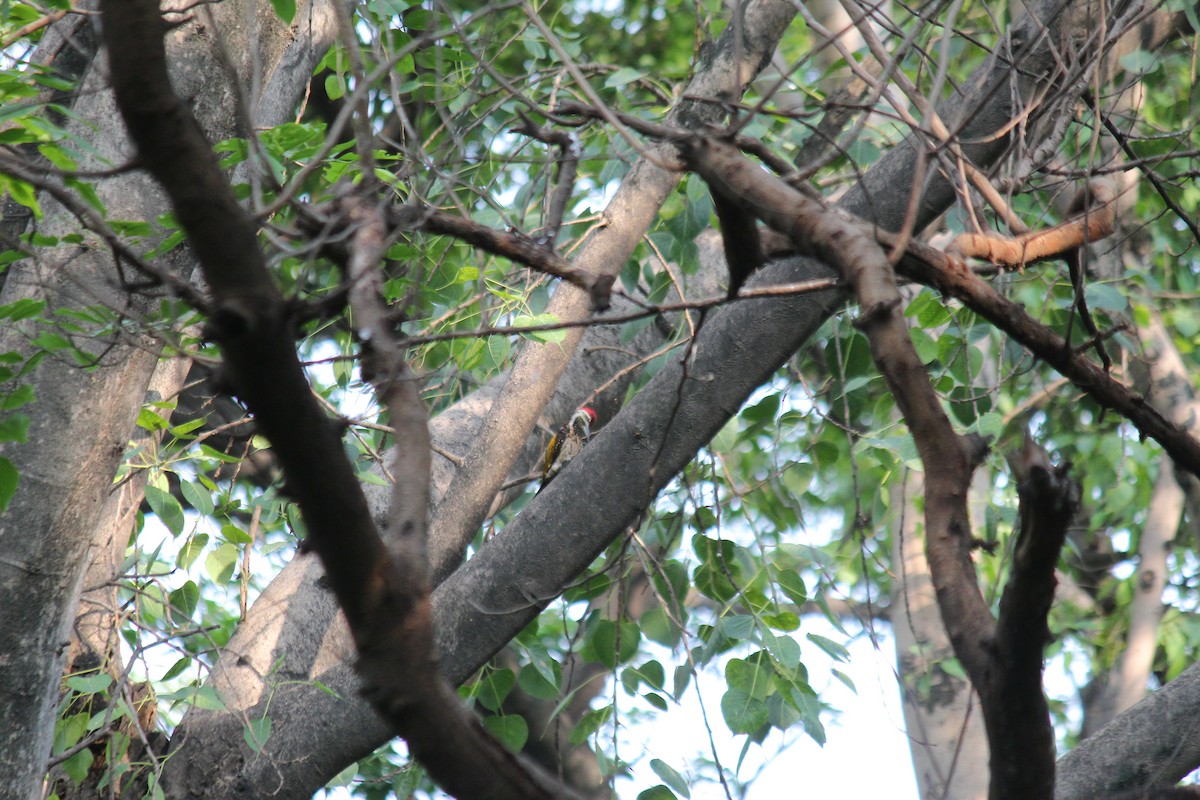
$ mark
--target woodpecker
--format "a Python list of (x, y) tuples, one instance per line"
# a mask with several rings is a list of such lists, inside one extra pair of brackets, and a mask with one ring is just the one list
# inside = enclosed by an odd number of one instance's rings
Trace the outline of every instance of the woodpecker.
[(591, 427), (597, 420), (597, 413), (589, 406), (581, 406), (551, 439), (544, 455), (542, 481), (538, 493), (577, 455), (591, 438)]

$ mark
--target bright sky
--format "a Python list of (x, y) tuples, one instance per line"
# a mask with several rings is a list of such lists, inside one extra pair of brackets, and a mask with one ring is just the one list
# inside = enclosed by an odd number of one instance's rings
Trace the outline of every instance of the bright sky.
[[(888, 800), (917, 800), (918, 796), (894, 672), (894, 641), (884, 625), (877, 629), (881, 650), (877, 652), (865, 636), (848, 643), (851, 662), (836, 664), (822, 651), (804, 640), (802, 633), (816, 633), (840, 642), (845, 638), (822, 618), (806, 616), (795, 640), (800, 642), (810, 681), (822, 701), (840, 711), (825, 717), (827, 741), (821, 748), (798, 727), (784, 736), (773, 730), (762, 747), (752, 745), (738, 774), (743, 781), (756, 776), (745, 797), (749, 799), (812, 797), (865, 797), (878, 795), (884, 786)], [(641, 791), (662, 781), (649, 769), (649, 758), (659, 758), (687, 777), (687, 766), (696, 758), (712, 759), (700, 704), (694, 691), (687, 691), (681, 705), (636, 729), (644, 736), (647, 757), (636, 769), (636, 781), (617, 784), (621, 800), (632, 800)], [(724, 681), (720, 675), (701, 675), (700, 685), (719, 760), (729, 770), (736, 766), (745, 738), (732, 736), (718, 709)], [(715, 783), (694, 783), (690, 800), (726, 800), (724, 789)], [(857, 696), (829, 672), (835, 666), (850, 677), (857, 690)], [(631, 761), (637, 754), (625, 751), (622, 756)]]

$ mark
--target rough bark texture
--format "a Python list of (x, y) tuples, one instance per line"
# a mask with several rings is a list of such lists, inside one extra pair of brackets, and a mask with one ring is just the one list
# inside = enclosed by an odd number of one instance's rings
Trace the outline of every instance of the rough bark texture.
[[(25, 382), (34, 385), (38, 405), (26, 444), (6, 446), (5, 453), (22, 472), (18, 493), (0, 521), (0, 547), (6, 555), (0, 570), (0, 643), (7, 703), (0, 743), (0, 797), (35, 797), (54, 728), (54, 711), (68, 631), (77, 606), (84, 564), (103, 547), (106, 522), (100, 519), (117, 466), (128, 443), (156, 361), (154, 340), (141, 336), (133, 341), (77, 341), (80, 348), (100, 359), (97, 367), (83, 369), (68, 357), (48, 357)], [(107, 251), (93, 240), (81, 248), (61, 248), (10, 269), (0, 303), (28, 296), (47, 300), (47, 316), (57, 309), (78, 309), (98, 302), (138, 317), (157, 305), (155, 300), (126, 295)], [(260, 17), (258, 56), (265, 71), (259, 120), (270, 125), (284, 120), (279, 110), (293, 108), (324, 44), (320, 14), (310, 17), (305, 6), (296, 29), (284, 28), (268, 9)], [(179, 91), (189, 96), (215, 140), (238, 133), (231, 90), (208, 38), (187, 25), (170, 34), (173, 78)], [(105, 69), (91, 69), (72, 108), (81, 121), (70, 126), (96, 149), (95, 159), (80, 168), (101, 169), (126, 162), (132, 153), (119, 127), (111, 124), (118, 116), (106, 83)], [(101, 182), (97, 190), (113, 219), (154, 220), (167, 205), (143, 175), (126, 175)], [(248, 67), (243, 3), (227, 3), (214, 12), (240, 68)], [(79, 230), (75, 219), (53, 202), (43, 201), (46, 212), (39, 231), (52, 235)], [(27, 328), (5, 330), (0, 349), (30, 353)], [(191, 273), (191, 254), (182, 248), (162, 260), (163, 267), (183, 276)], [(298, 25), (311, 18), (313, 27)]]
[[(832, 293), (819, 298), (745, 302), (712, 317), (696, 349), (697, 361), (686, 368), (677, 363), (662, 372), (649, 392), (585, 453), (594, 468), (613, 467), (616, 478), (601, 496), (583, 476), (571, 482), (565, 472), (511, 531), (490, 544), (439, 596), (434, 607), (439, 620), (463, 625), (445, 628), (444, 646), (462, 646), (444, 666), (449, 676), (463, 678), (520, 627), (521, 621), (558, 591), (574, 570), (580, 569), (639, 513), (645, 502), (738, 407), (751, 390), (795, 349), (839, 303)], [(321, 761), (300, 779), (314, 789), (372, 742), (369, 714), (354, 713), (362, 704), (338, 700), (313, 689), (311, 695), (320, 702), (297, 709), (296, 722), (320, 720), (320, 725), (346, 724), (350, 736), (310, 727), (293, 757), (259, 765), (272, 782), (258, 785), (278, 788), (285, 773), (299, 772), (297, 760)], [(1002, 77), (990, 79), (1000, 88), (986, 102), (988, 113), (961, 116), (981, 126), (963, 137), (985, 142), (973, 156), (982, 163), (994, 163), (1005, 143), (986, 136), (1011, 117), (1010, 99), (1014, 96)], [(869, 209), (865, 199), (900, 195), (893, 187), (911, 185), (904, 177), (913, 160), (911, 150), (890, 156), (867, 183), (850, 205), (862, 214)], [(303, 614), (283, 616), (278, 605), (264, 604), (259, 623), (279, 630), (281, 648), (291, 654), (312, 631), (303, 632)], [(314, 583), (280, 581), (271, 591), (294, 598), (295, 608), (322, 605)], [(561, 497), (590, 496), (596, 509), (617, 511), (597, 518), (580, 515), (564, 517), (560, 510), (569, 505), (549, 500), (557, 492)], [(769, 268), (759, 281), (797, 280), (820, 271), (810, 263), (799, 260)], [(324, 666), (348, 654), (321, 626), (311, 648)], [(218, 759), (241, 786), (242, 797), (262, 793), (234, 769), (239, 759), (219, 758), (217, 750), (198, 751), (209, 766)], [(227, 716), (219, 738), (248, 754), (241, 746), (241, 719)], [(876, 205), (881, 225), (898, 226), (908, 200), (903, 196), (895, 207)], [(949, 189), (933, 191), (920, 217), (925, 221), (937, 215), (950, 199)], [(487, 404), (480, 401), (465, 419), (480, 419)], [(1035, 60), (1023, 62), (1031, 75), (1042, 75)], [(310, 560), (291, 572), (317, 573)], [(353, 696), (355, 681), (346, 679), (347, 697)], [(975, 89), (989, 84), (986, 80), (971, 84)], [(181, 740), (192, 729), (181, 726)], [(607, 437), (612, 441), (606, 449), (599, 445)], [(179, 791), (191, 790), (180, 780)], [(317, 675), (303, 670), (300, 678)]]
[(1054, 800), (1090, 800), (1123, 790), (1146, 786), (1170, 786), (1181, 780), (1200, 763), (1200, 665), (1193, 665), (1170, 682), (1115, 719), (1107, 726), (1081, 743), (1060, 760)]
[[(236, 768), (204, 786), (215, 797), (232, 797), (240, 784), (249, 798), (285, 777), (274, 762), (290, 763), (283, 788), (298, 797), (306, 796), (351, 762), (390, 738), (390, 732), (358, 694), (359, 682), (351, 667), (354, 648), (318, 562), (311, 558), (295, 558), (259, 597), (215, 666), (211, 681), (228, 706), (222, 711), (192, 709), (179, 726), (167, 770), (170, 786), (199, 786), (214, 753)], [(621, 342), (616, 328), (602, 327), (589, 330), (549, 409), (567, 415), (597, 386), (640, 357), (654, 352), (665, 342), (658, 328), (650, 325), (632, 342)], [(454, 454), (469, 453), (474, 434), (507, 374), (473, 393), (431, 421), (431, 432), (437, 449)], [(241, 714), (256, 718), (267, 712), (276, 723), (264, 758), (254, 758), (240, 738)], [(432, 484), (434, 496), (444, 495), (454, 465), (435, 455)], [(513, 476), (528, 474), (540, 455), (545, 440), (532, 436)], [(367, 494), (377, 518), (384, 517), (388, 487), (367, 485)], [(315, 679), (341, 695), (335, 699), (312, 683)], [(715, 289), (715, 280), (709, 280), (703, 295)], [(717, 276), (715, 268), (703, 274)], [(607, 400), (600, 408), (613, 408)]]

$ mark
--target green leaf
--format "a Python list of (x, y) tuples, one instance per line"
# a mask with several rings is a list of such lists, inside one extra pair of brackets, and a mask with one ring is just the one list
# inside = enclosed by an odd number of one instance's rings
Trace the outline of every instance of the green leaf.
[(742, 733), (747, 734), (755, 732), (768, 722), (768, 714), (766, 706), (761, 700), (755, 699), (746, 689), (736, 688), (730, 688), (723, 696), (721, 702), (721, 711), (728, 727), (735, 734)]
[(357, 776), (359, 769), (359, 765), (357, 761), (352, 763), (340, 772), (326, 784), (326, 788), (339, 788), (349, 786)]
[(248, 721), (243, 728), (244, 740), (253, 752), (259, 753), (271, 734), (272, 721), (268, 716)]
[[(558, 325), (561, 321), (557, 315), (551, 314), (539, 314), (534, 316), (524, 315), (516, 316), (513, 321), (513, 325), (518, 328), (551, 325)], [(547, 343), (558, 343), (564, 340), (567, 330), (560, 328), (540, 331), (529, 331), (521, 333), (524, 338)]]
[(10, 319), (14, 321), (20, 321), (41, 314), (46, 306), (46, 301), (24, 298), (0, 307), (0, 319)]
[(169, 602), (175, 614), (177, 623), (181, 623), (191, 618), (194, 614), (200, 600), (200, 589), (194, 581), (189, 580), (168, 595)]
[(516, 682), (516, 677), (510, 669), (500, 669), (492, 672), (479, 682), (475, 690), (475, 695), (483, 706), (494, 713), (499, 711), (504, 700), (509, 694)]
[(173, 701), (180, 701), (190, 703), (198, 709), (207, 710), (224, 710), (226, 706), (212, 686), (205, 685), (197, 686), (193, 684), (171, 692), (162, 693), (158, 695), (159, 700), (168, 702)]
[(483, 721), (484, 727), (511, 752), (520, 752), (528, 738), (528, 724), (522, 716), (511, 715), (486, 717)]
[(639, 685), (644, 683), (652, 688), (661, 690), (665, 688), (665, 672), (661, 664), (655, 660), (650, 660), (640, 666), (626, 669), (622, 673), (622, 683), (631, 694), (635, 692)]
[(184, 498), (191, 507), (204, 516), (212, 515), (215, 509), (215, 505), (209, 491), (203, 486), (195, 482), (181, 479), (180, 486)]
[(15, 494), (19, 481), (19, 472), (8, 458), (0, 456), (0, 512), (5, 511)]
[(842, 662), (849, 662), (849, 652), (844, 646), (827, 638), (814, 633), (809, 633), (807, 638), (835, 660)]
[(801, 712), (788, 702), (782, 694), (774, 693), (765, 700), (768, 712), (768, 721), (771, 726), (784, 731), (789, 728), (801, 719)]
[(217, 583), (226, 583), (231, 579), (238, 556), (238, 549), (235, 545), (226, 543), (214, 550), (206, 557), (205, 566), (207, 574)]
[(650, 692), (642, 695), (645, 700), (651, 705), (661, 711), (668, 711), (668, 703), (662, 696), (654, 692)]
[(606, 705), (596, 709), (592, 709), (585, 713), (570, 734), (569, 741), (574, 745), (580, 745), (604, 725), (612, 715), (612, 705)]
[(794, 672), (800, 665), (801, 652), (799, 644), (789, 636), (777, 636), (768, 632), (763, 632), (764, 645), (769, 653), (788, 673)]
[(618, 88), (645, 77), (646, 73), (629, 67), (622, 67), (613, 73), (605, 80), (604, 85), (607, 88)]
[(650, 767), (664, 782), (669, 787), (686, 798), (690, 798), (690, 790), (686, 782), (681, 775), (677, 771), (660, 759), (652, 759), (650, 762)]
[(11, 411), (33, 402), (35, 398), (35, 389), (31, 386), (27, 384), (17, 387), (0, 401), (0, 410)]
[(982, 415), (970, 426), (969, 430), (985, 437), (990, 437), (993, 442), (999, 438), (1003, 431), (1004, 427), (1004, 421), (1003, 416), (995, 412), (989, 412)]
[(722, 635), (735, 640), (747, 640), (753, 635), (755, 628), (755, 620), (753, 616), (746, 614), (731, 615), (722, 619), (718, 624)]
[(750, 696), (760, 700), (765, 699), (771, 687), (771, 680), (772, 674), (769, 668), (769, 664), (765, 665), (759, 660), (752, 661), (734, 658), (726, 664), (725, 675), (729, 689), (737, 688), (744, 691)]
[(626, 621), (618, 625), (609, 620), (602, 620), (596, 624), (583, 650), (585, 657), (611, 668), (632, 658), (637, 652), (641, 634), (637, 624)]
[(197, 533), (186, 541), (184, 545), (180, 550), (176, 559), (176, 564), (182, 569), (189, 569), (208, 543), (209, 537), (207, 533)]
[(224, 453), (206, 444), (201, 444), (200, 447), (201, 452), (205, 457), (219, 461), (223, 463), (234, 464), (240, 463), (243, 459), (239, 456)]
[(221, 537), (227, 542), (237, 545), (243, 545), (251, 543), (252, 539), (249, 534), (233, 524), (226, 524), (221, 526)]
[(528, 664), (522, 667), (518, 675), (518, 683), (524, 692), (538, 699), (548, 700), (557, 698), (560, 692), (558, 685), (547, 680), (543, 671), (532, 664)]
[(643, 614), (641, 621), (641, 630), (644, 636), (650, 640), (669, 647), (675, 646), (680, 640), (682, 635), (679, 628), (662, 607), (656, 607)]
[(172, 494), (152, 485), (147, 485), (145, 489), (146, 499), (152, 510), (173, 535), (177, 536), (183, 532), (185, 524), (184, 513), (182, 507)]
[(738, 422), (736, 417), (730, 418), (713, 439), (710, 445), (717, 451), (723, 453), (731, 453), (737, 445), (738, 437)]
[(30, 421), (29, 417), (23, 414), (12, 414), (0, 420), (0, 442), (18, 442), (22, 443), (26, 441)]
[(1084, 293), (1089, 309), (1110, 312), (1124, 312), (1128, 306), (1127, 298), (1117, 289), (1110, 284), (1102, 283), (1089, 283), (1085, 286)]
[(637, 796), (637, 800), (676, 800), (676, 795), (665, 785), (659, 784), (643, 791)]
[(84, 748), (63, 762), (61, 766), (73, 783), (78, 786), (86, 780), (90, 772), (95, 756), (90, 749)]
[(800, 617), (795, 613), (787, 611), (776, 613), (763, 613), (762, 620), (765, 624), (774, 629), (789, 632), (797, 630), (800, 625)]
[(193, 658), (185, 656), (178, 659), (164, 674), (161, 679), (163, 681), (168, 681), (179, 675), (193, 663)]
[(106, 690), (112, 683), (112, 677), (101, 671), (87, 675), (79, 675), (68, 677), (65, 682), (68, 687), (82, 694), (93, 694)]
[(938, 665), (945, 673), (964, 681), (968, 680), (965, 670), (957, 658), (948, 658), (938, 662)]
[(142, 408), (137, 417), (136, 424), (140, 427), (148, 431), (153, 432), (166, 429), (170, 426), (168, 419), (149, 408)]
[(14, 201), (32, 210), (36, 219), (41, 219), (42, 212), (37, 201), (36, 191), (33, 186), (23, 181), (5, 176), (0, 176), (0, 186), (4, 186)]
[(277, 16), (287, 24), (291, 24), (296, 14), (296, 0), (270, 0)]
[(939, 342), (932, 337), (929, 333), (919, 328), (914, 328), (910, 330), (910, 337), (918, 356), (922, 362), (927, 364), (937, 359), (939, 354)]
[(178, 425), (170, 427), (170, 431), (171, 435), (176, 437), (181, 438), (205, 425), (207, 421), (204, 417), (200, 417)]

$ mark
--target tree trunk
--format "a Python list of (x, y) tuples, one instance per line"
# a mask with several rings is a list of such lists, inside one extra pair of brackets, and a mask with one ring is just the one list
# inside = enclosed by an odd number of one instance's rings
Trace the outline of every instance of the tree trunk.
[[(22, 382), (32, 386), (38, 398), (27, 441), (4, 450), (21, 474), (17, 493), (0, 521), (0, 549), (7, 558), (0, 571), (0, 652), (9, 654), (0, 689), (9, 699), (0, 740), (0, 797), (40, 797), (43, 773), (53, 734), (59, 681), (86, 565), (105, 550), (110, 521), (102, 518), (114, 475), (129, 442), (157, 360), (158, 342), (148, 335), (104, 341), (83, 338), (73, 343), (97, 365), (82, 369), (68, 350), (50, 354)], [(252, 52), (264, 71), (256, 123), (274, 125), (289, 118), (317, 61), (330, 39), (328, 3), (301, 6), (295, 29), (283, 25), (267, 5), (239, 2), (216, 6), (207, 32), (196, 34), (196, 22), (174, 29), (168, 36), (177, 91), (191, 98), (213, 142), (236, 135), (242, 129), (228, 77), (212, 47), (211, 36), (221, 35), (241, 75), (249, 74)], [(58, 247), (12, 267), (7, 275), (0, 304), (26, 298), (46, 301), (45, 318), (99, 304), (139, 319), (155, 311), (158, 298), (127, 293), (106, 249), (94, 238), (82, 247)], [(66, 128), (88, 141), (96, 154), (78, 168), (100, 170), (128, 162), (131, 156), (107, 82), (106, 70), (90, 68), (72, 109), (77, 119)], [(98, 182), (96, 189), (111, 219), (153, 221), (169, 207), (148, 176), (133, 172)], [(80, 228), (73, 215), (45, 197), (39, 233), (62, 236)], [(36, 353), (27, 339), (40, 333), (27, 325), (0, 333), (0, 351), (16, 351), (27, 359)], [(179, 248), (157, 262), (177, 275), (190, 276), (193, 267), (188, 248)], [(251, 49), (245, 23), (248, 9), (257, 14), (258, 36)]]
[(898, 574), (894, 581), (891, 620), (895, 637), (897, 664), (906, 723), (920, 797), (924, 800), (940, 800), (947, 797), (976, 800), (988, 797), (988, 750), (979, 701), (960, 670), (948, 671), (941, 663), (955, 658), (939, 612), (925, 554), (924, 535), (919, 501), (925, 484), (920, 473), (911, 473), (894, 494), (892, 507), (904, 516), (893, 532), (892, 563)]

